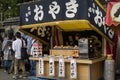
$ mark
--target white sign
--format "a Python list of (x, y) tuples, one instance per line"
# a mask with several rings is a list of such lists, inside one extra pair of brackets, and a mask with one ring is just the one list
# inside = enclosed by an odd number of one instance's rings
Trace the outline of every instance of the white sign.
[(70, 64), (70, 78), (72, 79), (76, 79), (77, 77), (77, 68), (76, 63), (76, 59), (71, 59)]
[(65, 77), (65, 68), (64, 59), (65, 58), (61, 57), (59, 59), (59, 77)]
[(79, 48), (79, 53), (88, 53), (88, 39), (79, 39), (78, 43), (79, 45), (78, 44)]
[(33, 57), (37, 57), (41, 55), (42, 55), (42, 44), (40, 43), (34, 43), (32, 47), (32, 55)]
[(55, 68), (54, 61), (54, 57), (50, 57), (49, 62), (49, 76), (55, 76)]
[(44, 74), (44, 65), (43, 58), (39, 58), (39, 74), (42, 75)]
[(58, 14), (60, 11), (60, 7), (57, 3), (56, 1), (53, 1), (51, 5), (49, 5), (49, 9), (50, 9), (48, 13), (51, 14), (53, 19), (56, 19), (56, 15), (54, 14)]
[(44, 15), (43, 6), (41, 5), (35, 5), (35, 9), (34, 10), (35, 14), (34, 19), (36, 21), (38, 21), (41, 20), (39, 21), (43, 20)]
[(119, 2), (115, 4), (114, 4), (111, 10), (111, 16), (113, 20), (113, 21), (120, 22), (120, 2)]
[(66, 5), (66, 10), (67, 8), (66, 13), (66, 17), (70, 18), (74, 18), (76, 13), (77, 13), (77, 9), (79, 5), (76, 0), (70, 0), (70, 2), (67, 2)]

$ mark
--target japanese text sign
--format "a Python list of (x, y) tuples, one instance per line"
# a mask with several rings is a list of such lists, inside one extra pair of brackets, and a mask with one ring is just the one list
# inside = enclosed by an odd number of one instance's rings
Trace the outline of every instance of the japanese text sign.
[(44, 65), (43, 58), (39, 58), (39, 74), (42, 75), (44, 74)]
[(64, 58), (60, 56), (59, 59), (59, 77), (65, 77), (65, 67)]
[(63, 1), (59, 0), (41, 0), (43, 1), (36, 2), (29, 4), (25, 4), (21, 5), (20, 10), (21, 25), (33, 24), (46, 22), (57, 21), (66, 20), (81, 19), (87, 19), (87, 6), (86, 7), (83, 5), (87, 5), (87, 1), (88, 0), (61, 0)]
[(42, 0), (40, 1), (35, 2), (28, 4), (24, 4), (20, 6), (20, 15), (21, 25), (38, 24), (42, 23), (51, 22), (67, 20), (88, 20), (93, 26), (92, 28), (96, 29), (103, 35), (112, 42), (114, 42), (114, 40), (115, 32), (111, 29), (110, 28), (105, 26), (105, 12), (98, 4), (95, 0), (61, 0), (63, 1), (59, 0)]
[(89, 2), (88, 7), (89, 5), (88, 10), (88, 15), (89, 21), (90, 21), (93, 26), (94, 24), (94, 28), (95, 27), (104, 35), (110, 40), (113, 42), (114, 42), (115, 32), (111, 29), (105, 25), (105, 18), (106, 14), (104, 10), (99, 6), (98, 6), (97, 2), (96, 2), (93, 0), (90, 1), (92, 2)]
[(32, 55), (33, 57), (37, 57), (42, 55), (42, 43), (38, 42), (34, 42), (36, 43), (33, 43), (32, 47), (31, 51), (32, 49)]
[[(48, 43), (49, 44), (51, 38), (52, 32), (52, 28), (49, 26), (45, 26), (43, 27), (39, 27), (25, 28), (21, 30), (27, 33), (25, 34), (31, 34), (31, 36), (36, 37), (38, 37), (40, 41), (41, 42), (44, 43)], [(44, 41), (45, 42), (43, 42), (43, 41)]]
[(54, 57), (50, 57), (49, 60), (49, 75), (51, 76), (55, 76), (55, 68), (54, 61)]
[(77, 77), (77, 68), (76, 59), (71, 59), (70, 64), (70, 78), (72, 79), (76, 79)]

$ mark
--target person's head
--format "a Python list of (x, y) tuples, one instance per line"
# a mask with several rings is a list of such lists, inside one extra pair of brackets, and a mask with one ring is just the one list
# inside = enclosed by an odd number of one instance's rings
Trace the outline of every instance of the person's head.
[(16, 35), (15, 33), (16, 38), (21, 38), (21, 33), (20, 32), (16, 32)]
[(75, 40), (79, 40), (80, 36), (81, 35), (77, 34), (75, 36)]
[(7, 33), (5, 33), (4, 36), (5, 39), (7, 37)]

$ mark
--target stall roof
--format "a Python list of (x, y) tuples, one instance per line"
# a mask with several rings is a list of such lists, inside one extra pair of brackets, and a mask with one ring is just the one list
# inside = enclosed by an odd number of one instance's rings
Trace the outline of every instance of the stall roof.
[[(91, 30), (96, 29), (91, 25), (93, 24), (89, 24), (91, 23), (87, 20), (65, 20), (67, 21), (62, 21), (50, 22), (38, 24), (26, 25), (20, 27), (19, 30), (25, 33), (26, 34), (27, 34), (33, 37), (38, 39), (42, 42), (46, 44), (49, 44), (49, 41), (45, 38), (42, 39), (42, 37), (40, 37), (38, 33), (39, 32), (38, 29), (39, 31), (41, 27), (41, 29), (45, 27), (46, 29), (46, 26), (50, 26), (52, 28), (53, 27), (54, 28), (55, 27), (60, 30), (63, 31), (67, 32), (72, 31), (80, 31), (87, 30)], [(49, 33), (52, 35), (51, 33), (53, 32)]]
[[(54, 27), (54, 26), (63, 31), (69, 32), (70, 31), (76, 31), (91, 30), (95, 30), (96, 31), (104, 37), (106, 38), (108, 37), (104, 36), (104, 34), (100, 32), (97, 28), (93, 27), (95, 26), (93, 25), (87, 20), (67, 20), (63, 21), (59, 21), (53, 22), (42, 23), (38, 24), (26, 25), (20, 27), (19, 30), (23, 32), (36, 38), (38, 37), (34, 37), (36, 36), (32, 34), (30, 34), (30, 32), (34, 27), (34, 29), (37, 28), (37, 29), (41, 27), (46, 27), (47, 26)], [(43, 40), (39, 39), (40, 37), (38, 39), (45, 43), (45, 44), (49, 44)], [(28, 30), (27, 29), (29, 29), (29, 33)], [(36, 32), (35, 34), (37, 35)]]
[(22, 26), (21, 25), (20, 30), (26, 28), (40, 27), (41, 25), (41, 27), (46, 26), (55, 26), (61, 30), (66, 31), (75, 31), (88, 30), (92, 30), (91, 26), (88, 24), (90, 24), (89, 21), (85, 20), (66, 20), (68, 21), (63, 21), (51, 22), (38, 24), (28, 25)]

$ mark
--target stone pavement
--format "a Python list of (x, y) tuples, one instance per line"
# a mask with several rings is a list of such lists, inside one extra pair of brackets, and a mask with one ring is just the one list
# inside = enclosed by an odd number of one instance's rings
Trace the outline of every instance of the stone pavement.
[[(9, 74), (6, 72), (4, 72), (4, 69), (0, 69), (0, 80), (15, 80), (11, 77), (13, 77), (13, 74)], [(29, 79), (25, 78), (27, 79), (17, 79), (20, 80), (31, 80)]]
[[(0, 69), (0, 80), (15, 80), (12, 78), (13, 76), (12, 72), (11, 74), (9, 74), (6, 72), (4, 72), (4, 69)], [(28, 77), (24, 79), (22, 78), (16, 80), (54, 80), (52, 79), (48, 79), (38, 78), (34, 76), (28, 76)], [(29, 75), (29, 74), (28, 73), (28, 75)]]
[(9, 76), (6, 72), (5, 73), (3, 69), (0, 69), (0, 80), (14, 80), (12, 78), (12, 74), (9, 74)]

